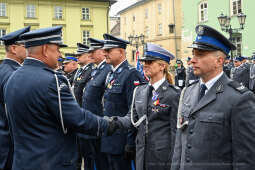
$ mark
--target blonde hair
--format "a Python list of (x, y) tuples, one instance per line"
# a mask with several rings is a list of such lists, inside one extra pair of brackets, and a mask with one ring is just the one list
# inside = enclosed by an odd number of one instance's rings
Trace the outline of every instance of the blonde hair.
[(169, 65), (166, 61), (160, 60), (156, 60), (155, 62), (159, 63), (157, 64), (165, 65), (164, 72), (165, 77), (169, 83), (170, 84), (174, 84), (174, 83), (171, 73), (169, 71)]

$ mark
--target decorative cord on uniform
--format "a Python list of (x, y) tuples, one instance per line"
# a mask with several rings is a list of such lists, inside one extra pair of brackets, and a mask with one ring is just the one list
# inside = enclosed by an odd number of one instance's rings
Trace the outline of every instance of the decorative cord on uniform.
[(133, 96), (131, 106), (131, 111), (130, 109), (131, 114), (130, 112), (131, 116), (131, 122), (134, 127), (138, 127), (146, 118), (147, 121), (147, 117), (148, 116), (144, 115), (136, 122), (134, 121), (133, 108), (135, 98), (135, 94), (138, 87), (136, 87), (133, 92)]
[[(67, 132), (67, 130), (64, 125), (64, 123), (62, 111), (61, 98), (60, 94), (60, 90), (58, 78), (56, 74), (54, 74), (56, 81), (57, 88), (58, 96), (59, 110), (61, 123), (63, 132), (66, 136)], [(70, 85), (70, 84), (71, 83), (67, 84)], [(69, 87), (70, 89), (70, 86)]]

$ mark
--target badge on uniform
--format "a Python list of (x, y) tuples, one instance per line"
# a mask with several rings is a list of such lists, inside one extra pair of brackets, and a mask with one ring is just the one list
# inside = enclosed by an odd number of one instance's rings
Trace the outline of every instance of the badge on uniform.
[(138, 81), (134, 81), (134, 85), (136, 86), (140, 85), (140, 82)]
[(109, 82), (107, 86), (108, 89), (111, 89), (113, 84), (114, 84), (115, 80), (113, 80)]

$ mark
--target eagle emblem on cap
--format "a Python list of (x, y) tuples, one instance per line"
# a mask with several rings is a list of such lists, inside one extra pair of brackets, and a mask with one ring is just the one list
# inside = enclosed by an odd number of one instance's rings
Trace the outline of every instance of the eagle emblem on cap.
[(197, 30), (197, 34), (199, 35), (203, 35), (204, 33), (204, 27), (203, 26), (199, 26)]

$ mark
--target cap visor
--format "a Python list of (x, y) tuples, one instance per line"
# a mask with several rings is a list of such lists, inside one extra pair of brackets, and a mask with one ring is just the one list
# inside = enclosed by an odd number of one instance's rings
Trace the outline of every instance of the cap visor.
[(211, 51), (215, 51), (219, 49), (217, 49), (209, 46), (198, 44), (191, 44), (193, 45), (186, 47), (189, 48), (193, 48), (202, 50)]

